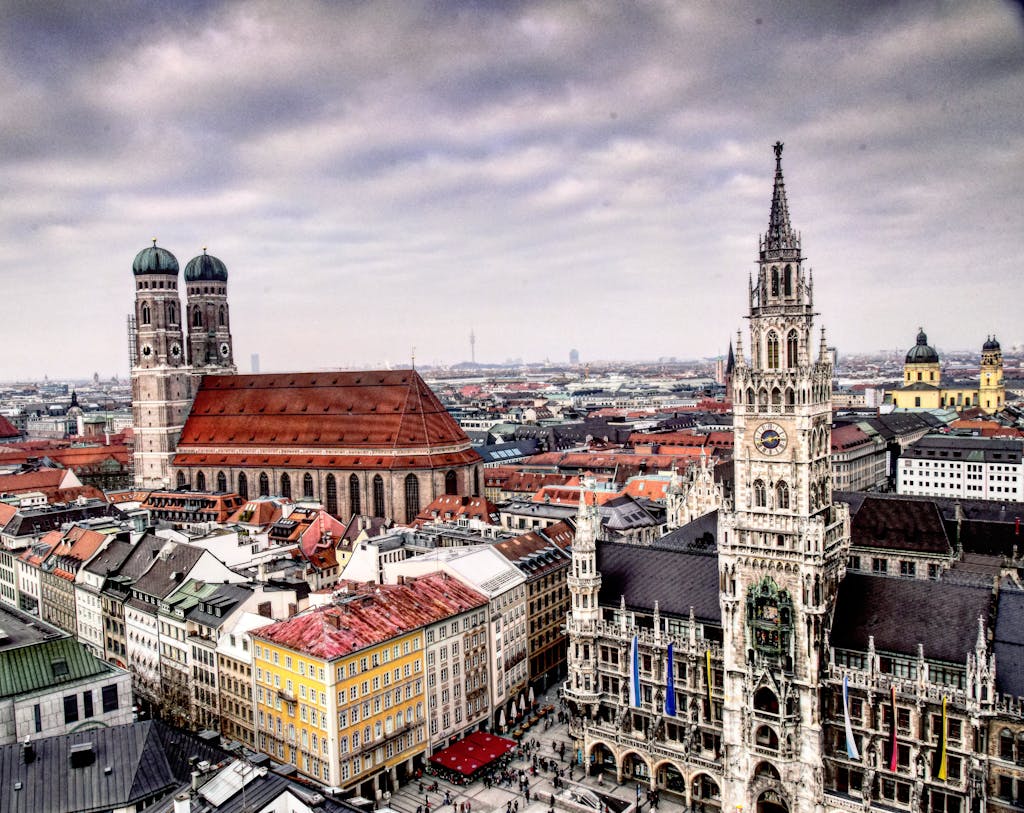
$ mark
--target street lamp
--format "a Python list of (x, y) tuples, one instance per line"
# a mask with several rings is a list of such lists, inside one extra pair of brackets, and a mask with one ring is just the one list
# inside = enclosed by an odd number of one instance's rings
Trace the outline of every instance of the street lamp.
[(641, 808), (640, 796), (641, 794), (641, 788), (640, 784), (636, 784), (636, 810), (639, 812)]

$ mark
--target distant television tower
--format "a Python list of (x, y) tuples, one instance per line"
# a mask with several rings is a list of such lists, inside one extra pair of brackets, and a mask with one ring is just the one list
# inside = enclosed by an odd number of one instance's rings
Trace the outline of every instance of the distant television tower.
[(471, 363), (475, 365), (475, 334), (472, 328), (471, 329), (469, 339), (471, 350)]

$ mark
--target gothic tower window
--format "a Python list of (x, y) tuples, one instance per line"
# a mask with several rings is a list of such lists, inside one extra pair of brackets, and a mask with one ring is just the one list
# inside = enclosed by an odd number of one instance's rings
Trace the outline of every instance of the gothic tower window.
[(755, 406), (755, 394), (753, 388), (747, 388), (747, 403), (751, 406)]
[(771, 296), (778, 296), (779, 292), (779, 272), (777, 267), (773, 267), (771, 273)]
[(778, 736), (774, 730), (768, 726), (762, 726), (757, 729), (755, 740), (757, 746), (774, 750), (778, 750), (779, 743)]
[(753, 482), (754, 503), (755, 507), (766, 507), (766, 490), (764, 481), (758, 479)]
[(218, 325), (222, 327), (226, 326), (226, 313), (225, 306), (221, 305), (218, 311)]
[(773, 330), (768, 333), (766, 344), (767, 346), (767, 367), (770, 369), (778, 369), (780, 364), (779, 355), (779, 337)]
[(225, 474), (223, 471), (219, 471), (216, 476), (216, 490), (222, 493), (227, 491), (227, 479)]
[(292, 495), (290, 478), (288, 474), (286, 473), (281, 475), (280, 482), (280, 494), (284, 497), (290, 499)]
[(242, 498), (247, 500), (249, 496), (248, 489), (248, 483), (246, 474), (243, 472), (238, 475), (238, 493)]
[(200, 308), (197, 307), (193, 309), (192, 324), (193, 327), (202, 327), (202, 313)]
[(141, 308), (141, 324), (147, 325), (151, 324), (151, 309), (148, 303), (144, 303)]
[(385, 517), (385, 504), (384, 485), (382, 477), (379, 474), (374, 476), (373, 483), (373, 515), (376, 517)]
[(312, 475), (307, 472), (303, 477), (303, 494), (304, 498), (312, 498), (314, 495), (314, 484)]
[(792, 296), (792, 269), (790, 265), (786, 265), (784, 272), (784, 293), (786, 297)]
[(789, 489), (787, 483), (784, 481), (779, 481), (776, 487), (776, 507), (783, 509), (787, 509), (790, 507), (789, 502)]
[(787, 334), (787, 366), (794, 369), (798, 364), (798, 332), (794, 329)]
[(787, 406), (791, 406), (795, 405), (795, 391), (791, 388), (787, 388), (785, 392), (785, 402)]
[(450, 470), (445, 474), (445, 495), (456, 495), (458, 491), (457, 475), (454, 471)]
[(262, 472), (259, 477), (259, 496), (269, 496), (269, 478), (266, 472)]
[(360, 484), (357, 475), (351, 474), (349, 480), (349, 492), (350, 510), (353, 515), (361, 514)]
[(405, 520), (408, 525), (413, 521), (420, 511), (419, 481), (416, 475), (411, 473), (405, 477)]
[(336, 477), (332, 474), (328, 474), (326, 478), (325, 488), (326, 496), (326, 508), (329, 514), (336, 515), (338, 512), (338, 499)]
[(183, 488), (186, 484), (185, 476), (182, 471), (178, 471), (176, 478), (177, 488)]
[(774, 692), (766, 686), (762, 686), (754, 695), (754, 706), (755, 710), (762, 711), (773, 715), (778, 714), (780, 706), (778, 698)]
[(196, 486), (197, 490), (201, 492), (206, 491), (206, 478), (204, 473), (201, 471), (196, 474)]
[(473, 496), (479, 496), (480, 494), (479, 482), (480, 472), (479, 468), (474, 467), (473, 472)]
[(175, 303), (169, 303), (167, 307), (168, 321), (169, 324), (177, 324), (177, 309)]

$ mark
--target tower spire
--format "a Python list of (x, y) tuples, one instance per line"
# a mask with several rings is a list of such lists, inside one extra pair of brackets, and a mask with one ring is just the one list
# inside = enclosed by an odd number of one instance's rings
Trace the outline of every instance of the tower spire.
[(779, 253), (789, 249), (799, 251), (799, 240), (792, 230), (789, 213), (781, 162), (781, 158), (784, 144), (778, 140), (773, 146), (776, 160), (776, 166), (769, 224), (762, 248), (762, 255), (769, 253)]

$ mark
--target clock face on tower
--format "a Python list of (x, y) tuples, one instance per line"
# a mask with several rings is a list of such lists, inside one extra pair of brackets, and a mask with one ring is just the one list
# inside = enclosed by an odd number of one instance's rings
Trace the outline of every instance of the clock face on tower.
[(171, 345), (170, 350), (172, 357), (176, 358), (180, 357), (181, 353), (181, 347), (176, 343)]
[(150, 356), (152, 353), (152, 348), (148, 345), (144, 345), (141, 349), (142, 355), (146, 357)]
[(231, 349), (227, 343), (222, 343), (220, 346), (220, 352), (223, 357), (227, 358)]
[(780, 453), (786, 448), (787, 438), (785, 431), (781, 426), (773, 423), (766, 423), (759, 426), (755, 431), (753, 440), (756, 449), (764, 455), (775, 455)]

